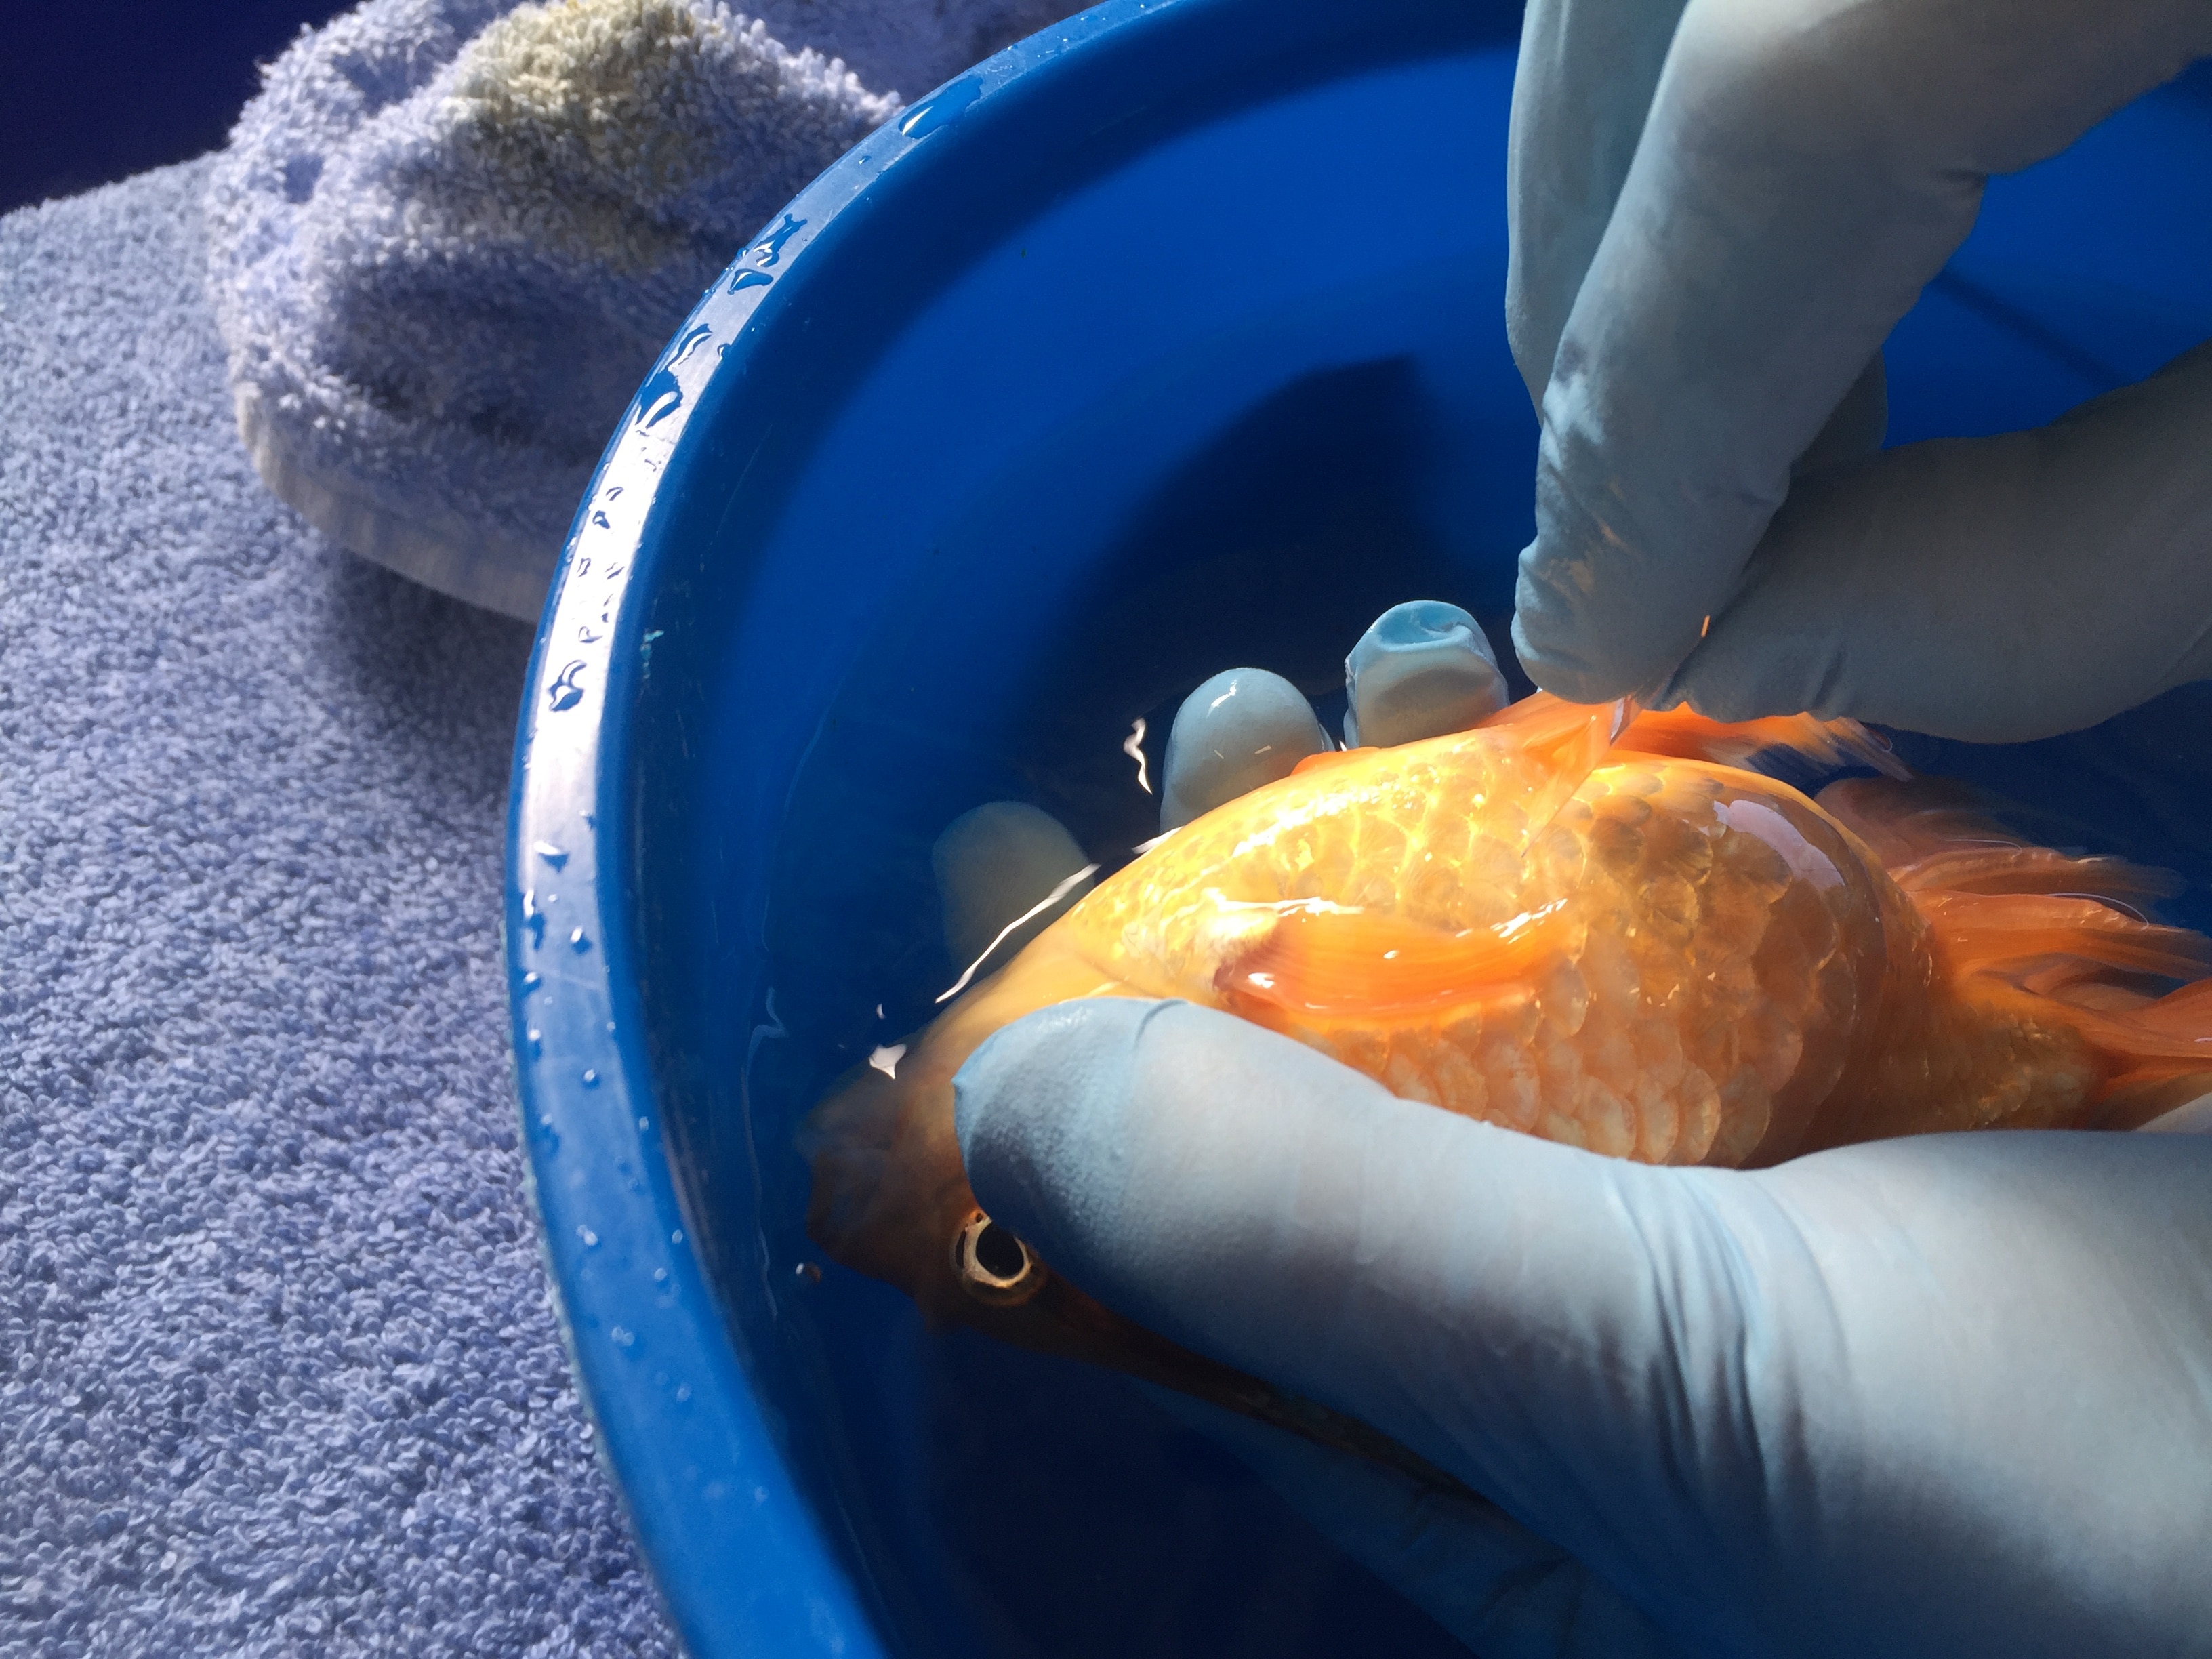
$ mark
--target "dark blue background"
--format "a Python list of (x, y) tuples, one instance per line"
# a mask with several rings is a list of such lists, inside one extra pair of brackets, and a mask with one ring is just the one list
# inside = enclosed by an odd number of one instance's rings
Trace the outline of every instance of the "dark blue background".
[(4, 8), (5, 88), (0, 94), (0, 213), (51, 197), (65, 195), (222, 147), (240, 110), (258, 87), (258, 64), (276, 57), (305, 25), (317, 25), (348, 8), (352, 0), (80, 0), (60, 5), (14, 0)]

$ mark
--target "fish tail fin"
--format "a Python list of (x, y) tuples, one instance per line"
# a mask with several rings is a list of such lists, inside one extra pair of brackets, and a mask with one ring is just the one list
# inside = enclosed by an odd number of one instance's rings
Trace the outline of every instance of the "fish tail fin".
[(2212, 977), (2183, 986), (2113, 1023), (2121, 1026), (2102, 1047), (2122, 1061), (2122, 1067), (2108, 1079), (2097, 1100), (2099, 1127), (2136, 1127), (2187, 1103), (2212, 1094)]
[(1911, 775), (1880, 736), (1854, 719), (1825, 720), (1804, 714), (1732, 722), (1712, 720), (1684, 706), (1663, 710), (1638, 709), (1614, 741), (1614, 747), (1637, 752), (1751, 768), (1762, 758), (1784, 753), (1818, 768), (1864, 765), (1897, 780)]
[(2091, 1101), (2096, 1127), (2129, 1127), (2212, 1088), (2212, 939), (2150, 920), (2138, 907), (2182, 890), (2173, 874), (2112, 857), (2076, 855), (2028, 842), (1991, 819), (1969, 793), (1952, 784), (1853, 779), (1823, 789), (1818, 803), (1864, 842), (1931, 927), (1945, 963), (1965, 991), (2014, 1006), (2044, 1024), (2075, 1030), (2102, 1060), (2106, 1074)]
[(1863, 842), (1897, 884), (1909, 892), (1992, 896), (2041, 896), (2098, 901), (2142, 922), (2140, 903), (2177, 896), (2185, 885), (2172, 872), (2112, 857), (2070, 854), (2033, 842), (1996, 820), (1984, 798), (1965, 786), (1933, 778), (1904, 782), (1852, 778), (1832, 783), (1820, 792), (1817, 804)]

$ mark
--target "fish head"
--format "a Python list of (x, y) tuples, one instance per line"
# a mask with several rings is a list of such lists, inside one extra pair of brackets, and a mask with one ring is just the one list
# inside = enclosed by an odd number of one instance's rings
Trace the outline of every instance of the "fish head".
[(1012, 1230), (993, 1220), (978, 1203), (963, 1166), (954, 1125), (954, 1077), (961, 1066), (991, 1034), (1027, 1012), (1077, 996), (1127, 993), (1048, 933), (999, 973), (969, 992), (893, 1059), (885, 1052), (843, 1077), (804, 1121), (799, 1140), (812, 1174), (808, 1231), (833, 1260), (904, 1290), (935, 1328), (957, 1323), (1026, 1346), (1117, 1365), (1117, 1356), (1158, 1341), (1070, 1285)]
[(957, 1325), (1024, 1347), (1104, 1366), (1385, 1463), (1439, 1491), (1464, 1488), (1370, 1427), (1174, 1343), (1108, 1307), (1073, 1283), (978, 1203), (962, 1163), (954, 1124), (954, 1074), (988, 1036), (1032, 1010), (1085, 995), (1143, 994), (1102, 975), (1049, 931), (999, 975), (969, 992), (888, 1064), (861, 1066), (842, 1078), (805, 1120), (798, 1139), (812, 1173), (808, 1232), (832, 1260), (904, 1291), (934, 1329)]
[(1022, 1313), (1043, 1289), (1050, 1273), (1024, 1243), (984, 1215), (966, 1178), (954, 1132), (951, 1075), (924, 1040), (898, 1062), (895, 1073), (871, 1065), (849, 1074), (808, 1116), (799, 1139), (812, 1174), (808, 1231), (834, 1260), (899, 1287), (913, 1298), (933, 1326), (963, 1322), (1005, 1336), (1032, 1317)]
[(1014, 1016), (1001, 987), (985, 986), (981, 999), (996, 1008), (963, 1007), (932, 1028), (890, 1069), (866, 1066), (848, 1075), (808, 1116), (799, 1139), (812, 1174), (808, 1232), (833, 1260), (904, 1291), (934, 1328), (957, 1324), (1024, 1347), (1100, 1364), (1206, 1397), (1221, 1398), (1224, 1369), (1173, 1346), (1104, 1306), (1057, 1273), (1012, 1229), (994, 1220), (977, 1201), (963, 1166), (954, 1126), (953, 1074), (983, 1037)]

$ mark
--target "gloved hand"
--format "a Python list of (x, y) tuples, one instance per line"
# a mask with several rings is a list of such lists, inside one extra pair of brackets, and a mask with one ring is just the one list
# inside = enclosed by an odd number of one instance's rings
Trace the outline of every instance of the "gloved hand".
[(1543, 416), (1535, 541), (1522, 554), (1514, 641), (1537, 683), (1578, 702), (1630, 694), (1731, 720), (1808, 708), (1979, 741), (2016, 740), (2081, 727), (2212, 669), (2212, 347), (2032, 434), (1911, 445), (1871, 458), (1885, 422), (1880, 344), (1972, 226), (1985, 179), (2056, 154), (2110, 112), (2212, 51), (2212, 10), (2197, 0), (2131, 0), (2104, 8), (2043, 0), (1533, 0), (1526, 19), (1511, 119), (1508, 326), (1517, 362)]
[(2212, 1654), (2202, 1559), (2212, 1529), (2212, 1136), (2039, 1133), (1932, 1137), (1851, 1146), (1758, 1172), (1644, 1167), (1525, 1137), (1414, 1104), (1285, 1037), (1188, 1004), (1092, 1000), (1040, 1012), (994, 1036), (958, 1074), (957, 1132), (979, 1200), (1079, 1285), (1170, 1338), (1368, 1420), (1495, 1501), (1498, 1509), (1420, 1492), (1388, 1472), (1239, 1421), (1222, 1429), (1322, 1525), (1485, 1655), (1515, 1656)]

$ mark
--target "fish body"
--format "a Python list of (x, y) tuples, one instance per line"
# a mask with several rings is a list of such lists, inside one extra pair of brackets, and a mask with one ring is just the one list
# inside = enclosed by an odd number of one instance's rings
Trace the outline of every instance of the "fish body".
[[(920, 1036), (892, 1077), (862, 1075), (819, 1107), (807, 1133), (817, 1175), (812, 1231), (838, 1260), (906, 1287), (928, 1311), (1125, 1366), (1133, 1332), (1091, 1304), (1083, 1340), (1072, 1341), (1066, 1309), (1032, 1316), (1028, 1301), (1052, 1276), (1025, 1254), (994, 1293), (954, 1242), (979, 1224), (953, 1141), (951, 1076), (988, 1035), (1032, 1010), (1084, 996), (1176, 997), (1253, 1020), (1321, 1050), (1407, 1099), (1602, 1153), (1657, 1163), (1753, 1165), (1859, 1139), (1942, 1130), (2126, 1122), (2212, 1073), (2212, 999), (2203, 939), (2140, 920), (2124, 903), (2157, 888), (2149, 872), (2029, 846), (1915, 792), (1875, 779), (1832, 786), (1820, 800), (1728, 760), (1775, 744), (1827, 754), (1863, 741), (1854, 727), (1803, 720), (1727, 728), (1692, 716), (1577, 708), (1539, 695), (1471, 731), (1389, 748), (1323, 756), (1177, 830), (1107, 880)], [(2163, 999), (2142, 993), (2142, 975), (2200, 981)]]
[[(1945, 952), (1931, 919), (1844, 822), (1784, 782), (1741, 769), (1616, 748), (1560, 801), (1486, 729), (1354, 757), (1232, 802), (1120, 873), (1067, 915), (1035, 964), (1015, 964), (1004, 994), (1058, 954), (1087, 963), (1119, 994), (1182, 998), (1236, 1013), (1309, 1043), (1407, 1098), (1589, 1150), (1654, 1163), (1750, 1164), (1842, 1141), (1912, 1132), (2077, 1122), (2111, 1075), (2070, 1007), (2019, 994)], [(2092, 944), (2132, 945), (2152, 970), (2201, 972), (2182, 939), (2084, 896), (2071, 903)], [(2052, 873), (2073, 885), (2091, 878), (2079, 861), (2057, 861)]]

